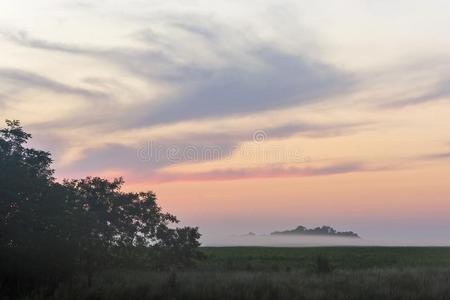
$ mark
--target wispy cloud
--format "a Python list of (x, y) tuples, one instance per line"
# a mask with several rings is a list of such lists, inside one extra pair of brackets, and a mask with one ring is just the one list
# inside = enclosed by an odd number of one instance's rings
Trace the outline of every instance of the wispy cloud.
[(414, 105), (436, 101), (443, 100), (450, 100), (450, 80), (443, 80), (431, 88), (429, 92), (421, 93), (419, 95), (382, 104), (380, 107), (385, 108), (401, 109), (402, 108)]
[(102, 60), (121, 67), (125, 70), (143, 78), (163, 76), (166, 72), (165, 70), (170, 69), (174, 62), (160, 51), (147, 48), (147, 49), (125, 46), (127, 47), (98, 47), (86, 45), (79, 45), (62, 42), (55, 42), (43, 39), (36, 38), (24, 31), (17, 32), (3, 32), (2, 35), (8, 40), (20, 46), (36, 49), (59, 52), (74, 55), (80, 55), (92, 57)]
[(65, 94), (70, 94), (90, 98), (100, 98), (105, 99), (109, 98), (109, 95), (103, 92), (82, 88), (76, 87), (59, 82), (38, 74), (22, 70), (16, 69), (10, 69), (0, 68), (0, 78), (4, 81), (8, 82), (17, 87), (19, 87), (22, 89), (32, 89), (30, 88), (48, 90), (56, 93)]
[(286, 168), (280, 167), (264, 167), (256, 168), (236, 169), (214, 170), (205, 172), (189, 173), (174, 173), (170, 174), (166, 173), (158, 173), (153, 176), (146, 179), (147, 182), (160, 183), (179, 181), (205, 181), (228, 180), (248, 179), (259, 178), (299, 177), (326, 176), (349, 173), (355, 172), (368, 171), (362, 164), (356, 163), (347, 163), (343, 164), (340, 164), (322, 167), (290, 167)]
[[(7, 35), (10, 40), (22, 46), (77, 55), (89, 55), (116, 65), (145, 81), (156, 81), (164, 82), (177, 90), (176, 96), (169, 96), (156, 107), (153, 102), (144, 101), (134, 106), (130, 105), (127, 113), (135, 116), (132, 120), (127, 119), (123, 125), (130, 127), (144, 127), (196, 119), (213, 118), (260, 112), (321, 101), (330, 96), (346, 92), (354, 85), (354, 77), (332, 66), (311, 59), (301, 55), (288, 54), (281, 50), (263, 43), (251, 45), (243, 50), (252, 63), (236, 65), (233, 60), (220, 67), (179, 61), (174, 57), (168, 57), (173, 51), (164, 52), (151, 44), (146, 48), (118, 48), (100, 49), (93, 47), (78, 46), (51, 42), (33, 38), (25, 33)], [(209, 29), (198, 26), (194, 28), (197, 34), (203, 29), (209, 33)], [(192, 24), (183, 25), (176, 23), (186, 29), (193, 30)], [(210, 35), (202, 33), (206, 38), (211, 39)], [(208, 51), (215, 51), (213, 45)]]
[(424, 160), (446, 160), (450, 159), (450, 152), (438, 152), (440, 153), (435, 153), (424, 155), (418, 156), (417, 158)]
[[(68, 165), (64, 167), (63, 171), (75, 172), (79, 174), (89, 174), (98, 170), (106, 170), (112, 168), (120, 168), (127, 169), (129, 173), (138, 173), (150, 175), (162, 168), (172, 165), (187, 163), (197, 163), (214, 160), (227, 159), (245, 142), (255, 143), (255, 147), (274, 140), (286, 138), (297, 135), (312, 138), (316, 138), (345, 135), (362, 130), (366, 130), (372, 123), (330, 123), (318, 124), (305, 122), (284, 124), (255, 130), (240, 128), (213, 131), (193, 132), (188, 131), (168, 136), (153, 137), (149, 135), (146, 141), (137, 146), (128, 145), (111, 142), (98, 147), (90, 148), (87, 144), (85, 149), (80, 149), (80, 159), (73, 161)], [(289, 154), (297, 159), (305, 159), (299, 149), (287, 149), (275, 146), (270, 149), (277, 151), (277, 155), (283, 157)], [(117, 138), (111, 137), (111, 141)]]
[(25, 31), (7, 31), (3, 30), (0, 34), (6, 39), (20, 46), (38, 49), (63, 52), (77, 54), (87, 54), (85, 55), (94, 54), (99, 54), (102, 52), (96, 49), (92, 49), (85, 47), (70, 45), (63, 43), (53, 42), (42, 39), (35, 38), (31, 36)]
[(184, 90), (179, 96), (169, 99), (160, 106), (150, 110), (142, 107), (138, 110), (142, 112), (135, 125), (142, 126), (203, 118), (220, 117), (265, 111), (273, 109), (289, 107), (322, 100), (328, 96), (348, 90), (351, 84), (350, 76), (341, 72), (330, 66), (281, 52), (275, 49), (263, 47), (252, 51), (253, 58), (262, 64), (263, 68), (259, 70), (254, 70), (234, 67), (214, 70), (209, 70), (203, 66), (192, 66), (188, 69), (178, 69), (179, 82), (184, 84)]

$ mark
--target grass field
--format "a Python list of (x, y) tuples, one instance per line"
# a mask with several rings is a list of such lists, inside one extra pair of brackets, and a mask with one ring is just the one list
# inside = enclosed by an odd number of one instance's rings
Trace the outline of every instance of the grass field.
[[(228, 248), (202, 248), (207, 258), (192, 269), (157, 272), (142, 270), (111, 270), (97, 275), (91, 288), (87, 288), (83, 277), (60, 285), (55, 292), (46, 295), (44, 291), (37, 291), (28, 299), (197, 299), (259, 299), (430, 299), (450, 299), (450, 248), (446, 247), (417, 248), (407, 247), (343, 247), (293, 248), (232, 247)], [(319, 264), (326, 264), (329, 268), (324, 269)]]
[(338, 269), (361, 269), (395, 267), (417, 267), (450, 266), (450, 247), (322, 247), (288, 248), (254, 247), (223, 247), (219, 248), (203, 248), (203, 251), (206, 255), (208, 259), (199, 265), (203, 269), (228, 270), (254, 270), (258, 271), (283, 270), (308, 270), (315, 262), (316, 256), (322, 256), (328, 258), (332, 266)]

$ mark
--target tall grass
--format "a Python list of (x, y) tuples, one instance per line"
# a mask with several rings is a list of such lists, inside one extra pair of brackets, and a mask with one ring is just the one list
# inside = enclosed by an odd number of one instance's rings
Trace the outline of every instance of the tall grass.
[(60, 284), (53, 290), (44, 287), (23, 293), (19, 299), (56, 299), (60, 300), (85, 299), (175, 299), (191, 300), (214, 299), (214, 300), (231, 299), (279, 300), (296, 299), (450, 299), (450, 248), (385, 248), (381, 247), (347, 248), (214, 248), (202, 249), (208, 258), (200, 262), (195, 268), (160, 272), (138, 269), (105, 271), (95, 276), (92, 287), (88, 287), (86, 277), (79, 277)]
[(212, 299), (218, 300), (225, 299), (283, 300), (288, 299), (450, 299), (450, 268), (433, 268), (392, 268), (361, 270), (337, 270), (329, 274), (312, 273), (307, 271), (296, 271), (262, 272), (240, 271), (223, 272), (213, 271), (184, 271), (175, 273), (171, 272), (160, 273), (140, 271), (106, 272), (97, 278), (92, 287), (88, 289), (81, 279), (60, 285), (53, 294), (44, 296), (37, 291), (33, 295), (28, 295), (27, 299), (177, 299), (193, 300)]

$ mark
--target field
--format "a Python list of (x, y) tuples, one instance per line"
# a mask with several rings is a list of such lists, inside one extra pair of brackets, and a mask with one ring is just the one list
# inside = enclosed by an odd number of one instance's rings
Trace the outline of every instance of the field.
[(207, 258), (190, 269), (161, 272), (142, 270), (112, 270), (96, 275), (92, 288), (88, 288), (83, 277), (61, 285), (50, 295), (42, 291), (35, 291), (30, 299), (194, 299), (198, 300), (205, 299), (346, 299), (450, 299), (450, 248), (446, 247), (335, 247), (293, 248), (233, 247), (228, 248), (201, 248)]
[(408, 267), (424, 267), (445, 266), (450, 267), (450, 247), (310, 247), (300, 248), (242, 247), (228, 248), (225, 247), (221, 248), (204, 248), (203, 250), (208, 258), (200, 267), (206, 269), (210, 268), (216, 270), (237, 270), (244, 271), (248, 270), (261, 271), (267, 271), (274, 270), (278, 271), (301, 270), (307, 270), (314, 265), (317, 257), (321, 256), (329, 259), (331, 264), (338, 269), (344, 269), (348, 270), (393, 267), (397, 268)]

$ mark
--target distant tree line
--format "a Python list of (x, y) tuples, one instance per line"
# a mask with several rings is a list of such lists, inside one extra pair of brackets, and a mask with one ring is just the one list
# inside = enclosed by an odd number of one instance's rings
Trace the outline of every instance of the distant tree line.
[(0, 132), (0, 287), (12, 297), (19, 290), (25, 290), (41, 284), (57, 284), (63, 280), (83, 273), (89, 286), (96, 272), (110, 267), (139, 267), (159, 269), (190, 264), (202, 256), (198, 250), (200, 235), (197, 228), (186, 227), (178, 228), (172, 225), (179, 222), (176, 217), (168, 213), (164, 213), (157, 204), (155, 194), (151, 192), (131, 193), (121, 191), (124, 181), (120, 178), (111, 181), (95, 177), (57, 182), (53, 176), (51, 153), (25, 147), (31, 135), (25, 132), (18, 121), (7, 121), (5, 126)]
[(351, 231), (347, 231), (341, 232), (337, 231), (333, 228), (329, 226), (323, 226), (310, 229), (309, 229), (301, 225), (296, 228), (292, 230), (280, 231), (276, 231), (271, 233), (271, 235), (310, 235), (331, 236), (346, 237), (359, 238), (358, 234)]

